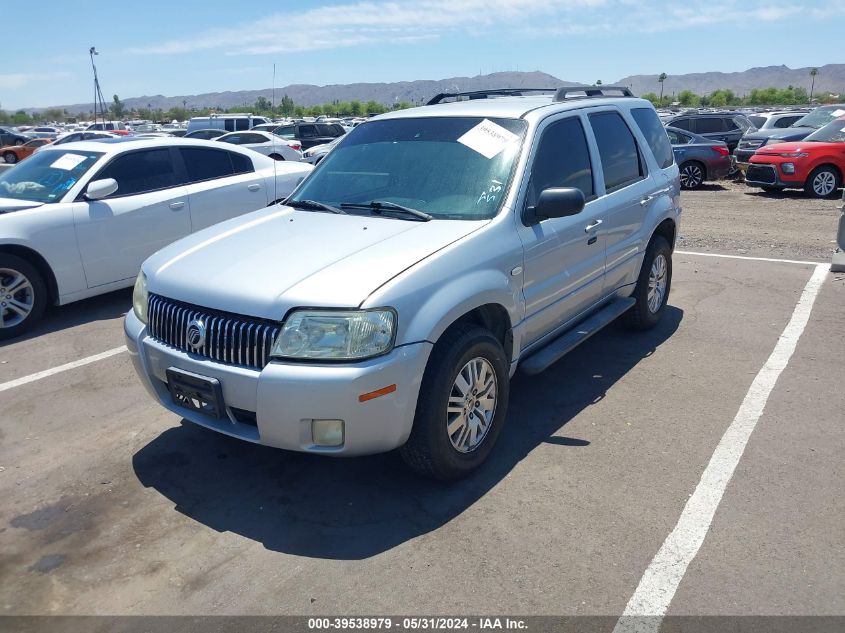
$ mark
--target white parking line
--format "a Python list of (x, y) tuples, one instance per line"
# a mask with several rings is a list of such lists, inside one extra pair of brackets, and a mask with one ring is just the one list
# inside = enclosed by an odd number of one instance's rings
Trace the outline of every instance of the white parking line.
[(614, 629), (614, 633), (656, 633), (689, 564), (696, 555), (705, 538), (722, 497), (779, 376), (787, 365), (808, 322), (814, 302), (827, 274), (829, 264), (818, 264), (806, 285), (789, 322), (780, 337), (772, 353), (753, 381), (734, 419), (720, 440), (694, 492), (687, 502), (677, 523), (647, 568), (639, 584)]
[(24, 385), (50, 376), (70, 370), (92, 363), (96, 362), (123, 352), (127, 350), (126, 346), (121, 346), (104, 352), (74, 361), (49, 369), (0, 384), (0, 392)]
[(724, 254), (676, 250), (675, 253), (683, 255), (687, 255), (722, 258), (733, 259), (757, 261), (798, 264), (803, 265), (823, 265), (825, 262), (796, 260), (773, 258), (744, 256)]

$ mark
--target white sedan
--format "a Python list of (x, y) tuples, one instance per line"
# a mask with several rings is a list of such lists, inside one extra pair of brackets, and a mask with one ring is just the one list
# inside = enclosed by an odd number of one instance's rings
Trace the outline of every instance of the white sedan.
[(0, 340), (19, 335), (36, 323), (48, 304), (60, 305), (132, 285), (142, 262), (160, 248), (199, 229), (267, 206), (288, 195), (313, 168), (305, 163), (276, 163), (271, 159), (235, 146), (222, 147), (216, 142), (170, 138), (136, 140), (126, 138), (70, 143), (44, 149), (20, 164), (0, 173)]
[(302, 161), (301, 143), (297, 140), (285, 139), (268, 132), (250, 130), (225, 134), (215, 139), (215, 141), (237, 145), (253, 150), (276, 160), (297, 161)]

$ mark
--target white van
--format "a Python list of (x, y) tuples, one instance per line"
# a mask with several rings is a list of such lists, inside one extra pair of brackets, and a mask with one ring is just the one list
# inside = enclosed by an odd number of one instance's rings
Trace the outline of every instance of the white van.
[(269, 122), (265, 117), (257, 116), (251, 114), (231, 113), (227, 114), (212, 115), (204, 117), (192, 117), (188, 123), (187, 132), (190, 133), (197, 130), (208, 129), (220, 129), (228, 132), (248, 130), (257, 125), (261, 124), (265, 124)]

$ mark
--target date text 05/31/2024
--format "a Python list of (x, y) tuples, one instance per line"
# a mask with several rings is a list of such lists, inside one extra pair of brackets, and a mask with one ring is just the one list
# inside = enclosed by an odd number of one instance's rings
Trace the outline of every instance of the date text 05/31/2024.
[(308, 619), (308, 629), (316, 631), (343, 630), (390, 630), (403, 631), (426, 630), (436, 631), (443, 630), (526, 630), (527, 626), (525, 621), (517, 618), (483, 617), (470, 618), (464, 617), (405, 617), (401, 618), (381, 617), (318, 617)]

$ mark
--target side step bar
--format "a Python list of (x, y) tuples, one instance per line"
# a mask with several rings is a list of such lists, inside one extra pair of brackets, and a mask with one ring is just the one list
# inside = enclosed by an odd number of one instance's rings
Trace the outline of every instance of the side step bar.
[(629, 297), (614, 300), (567, 332), (555, 339), (520, 363), (519, 367), (522, 372), (531, 375), (540, 373), (559, 360), (577, 346), (582, 343), (635, 305), (635, 299)]

